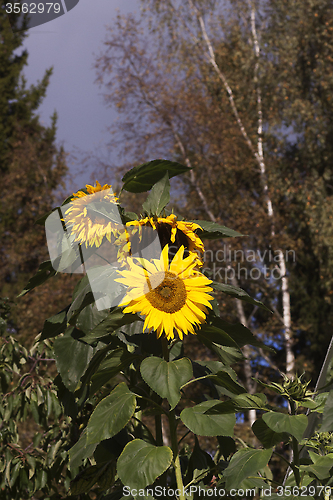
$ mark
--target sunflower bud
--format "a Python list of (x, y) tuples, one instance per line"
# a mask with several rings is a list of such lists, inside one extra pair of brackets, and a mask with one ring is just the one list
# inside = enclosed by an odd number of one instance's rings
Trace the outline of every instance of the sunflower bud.
[(296, 375), (293, 379), (289, 379), (286, 375), (282, 374), (284, 379), (282, 386), (287, 396), (292, 399), (296, 401), (300, 401), (305, 400), (303, 399), (312, 395), (311, 391), (308, 391), (307, 388), (310, 382), (303, 382), (304, 373), (299, 377)]

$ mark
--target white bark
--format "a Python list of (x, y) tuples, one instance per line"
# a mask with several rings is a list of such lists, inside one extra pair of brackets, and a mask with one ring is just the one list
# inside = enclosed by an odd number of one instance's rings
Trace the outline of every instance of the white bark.
[[(255, 22), (256, 14), (254, 3), (251, 3), (251, 29), (256, 61), (254, 71), (254, 78), (256, 85), (258, 121), (257, 136), (257, 145), (255, 147), (248, 134), (236, 107), (232, 90), (224, 74), (218, 66), (213, 46), (208, 36), (204, 20), (196, 6), (189, 0), (190, 7), (195, 11), (202, 34), (208, 50), (207, 57), (208, 61), (212, 66), (222, 83), (228, 95), (230, 105), (237, 123), (245, 141), (258, 164), (263, 193), (267, 208), (267, 214), (269, 218), (271, 226), (271, 236), (273, 239), (275, 235), (274, 214), (273, 205), (269, 193), (266, 165), (264, 157), (262, 136), (263, 128), (262, 101), (261, 96), (261, 88), (259, 84), (259, 71), (260, 49)], [(282, 283), (281, 290), (282, 294), (284, 331), (286, 354), (286, 372), (288, 376), (293, 375), (295, 370), (295, 360), (292, 348), (291, 314), (290, 311), (290, 296), (286, 271), (286, 265), (284, 253), (281, 249), (278, 249), (280, 274)]]

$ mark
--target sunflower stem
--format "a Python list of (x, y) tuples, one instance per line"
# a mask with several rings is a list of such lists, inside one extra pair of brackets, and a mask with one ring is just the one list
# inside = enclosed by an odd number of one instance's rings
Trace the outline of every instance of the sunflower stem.
[(179, 500), (185, 500), (184, 487), (182, 476), (181, 469), (180, 461), (178, 453), (177, 425), (175, 410), (171, 410), (169, 413), (169, 421), (170, 431), (171, 445), (173, 453), (174, 461), (175, 474), (176, 478), (177, 486), (180, 492), (179, 496)]
[(165, 336), (161, 338), (162, 345), (162, 349), (163, 357), (165, 361), (169, 362), (169, 355), (168, 342)]
[(161, 415), (155, 415), (155, 424), (156, 438), (156, 442), (158, 446), (163, 446), (163, 441), (162, 426)]

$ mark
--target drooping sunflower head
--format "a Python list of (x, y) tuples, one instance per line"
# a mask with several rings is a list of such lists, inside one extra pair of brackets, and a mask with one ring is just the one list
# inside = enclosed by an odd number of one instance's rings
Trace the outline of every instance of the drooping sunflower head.
[(214, 299), (210, 293), (213, 289), (208, 285), (212, 282), (196, 269), (197, 265), (196, 253), (184, 258), (185, 249), (182, 245), (170, 263), (168, 256), (169, 248), (166, 244), (159, 259), (152, 259), (151, 262), (145, 259), (127, 259), (128, 269), (117, 272), (121, 276), (115, 280), (128, 287), (127, 292), (120, 306), (128, 306), (124, 309), (124, 313), (138, 313), (145, 317), (144, 329), (155, 330), (159, 338), (163, 334), (168, 340), (173, 339), (176, 333), (181, 340), (187, 333), (195, 334), (195, 328), (204, 323), (208, 312), (207, 308), (212, 308), (210, 301)]
[(118, 241), (120, 248), (119, 257), (122, 258), (127, 255), (135, 254), (136, 246), (139, 246), (141, 242), (141, 228), (146, 227), (150, 227), (157, 231), (162, 250), (167, 244), (169, 247), (169, 258), (170, 262), (182, 245), (184, 248), (184, 256), (187, 257), (191, 253), (195, 253), (197, 258), (197, 265), (201, 265), (201, 255), (204, 251), (204, 246), (201, 239), (195, 232), (196, 229), (201, 229), (199, 225), (191, 222), (177, 220), (176, 214), (172, 214), (166, 217), (146, 217), (136, 221), (131, 221), (126, 224), (127, 231), (123, 233)]
[(111, 235), (117, 235), (119, 230), (122, 226), (117, 206), (118, 199), (113, 192), (111, 185), (106, 184), (103, 186), (96, 180), (96, 186), (86, 185), (86, 189), (87, 193), (81, 190), (73, 194), (73, 197), (64, 215), (64, 221), (67, 227), (75, 237), (76, 242), (83, 243), (87, 246), (94, 246), (99, 247), (105, 237), (111, 242)]

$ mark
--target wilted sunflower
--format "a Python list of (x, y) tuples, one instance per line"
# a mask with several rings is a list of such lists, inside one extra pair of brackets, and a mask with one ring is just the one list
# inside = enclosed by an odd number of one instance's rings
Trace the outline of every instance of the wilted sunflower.
[(126, 224), (126, 229), (119, 238), (117, 244), (121, 246), (119, 253), (119, 258), (121, 259), (130, 254), (133, 250), (131, 246), (131, 240), (137, 231), (137, 238), (140, 239), (140, 229), (145, 226), (150, 227), (157, 231), (162, 249), (166, 244), (170, 245), (170, 249), (169, 258), (174, 256), (180, 247), (184, 246), (186, 257), (192, 252), (196, 252), (197, 258), (197, 264), (200, 264), (199, 254), (204, 251), (204, 246), (202, 241), (195, 232), (196, 229), (201, 229), (200, 225), (192, 222), (177, 220), (177, 215), (172, 214), (166, 217), (148, 217), (138, 220), (131, 221)]
[(128, 270), (117, 271), (122, 277), (115, 279), (129, 288), (120, 306), (126, 306), (123, 313), (138, 313), (145, 316), (144, 329), (155, 330), (158, 338), (163, 334), (169, 339), (173, 339), (175, 331), (181, 340), (187, 333), (195, 334), (195, 327), (205, 322), (207, 312), (207, 307), (212, 308), (210, 302), (214, 298), (209, 294), (213, 289), (208, 285), (212, 282), (196, 269), (197, 263), (196, 254), (191, 254), (184, 259), (184, 246), (179, 249), (170, 264), (168, 257), (168, 244), (163, 248), (160, 259), (152, 259), (152, 263), (144, 259), (135, 259), (139, 264), (134, 263), (134, 259), (128, 258), (127, 262), (129, 266)]
[(88, 194), (81, 190), (73, 194), (73, 197), (70, 203), (70, 207), (65, 212), (64, 218), (67, 228), (70, 228), (71, 232), (75, 234), (75, 240), (88, 246), (94, 246), (99, 247), (105, 236), (111, 243), (111, 234), (117, 235), (119, 230), (122, 226), (115, 221), (110, 219), (107, 214), (100, 213), (93, 208), (96, 204), (103, 208), (107, 208), (109, 203), (114, 205), (117, 204), (118, 199), (113, 192), (111, 185), (106, 184), (102, 187), (100, 183), (96, 180), (96, 186), (86, 185), (86, 189)]

